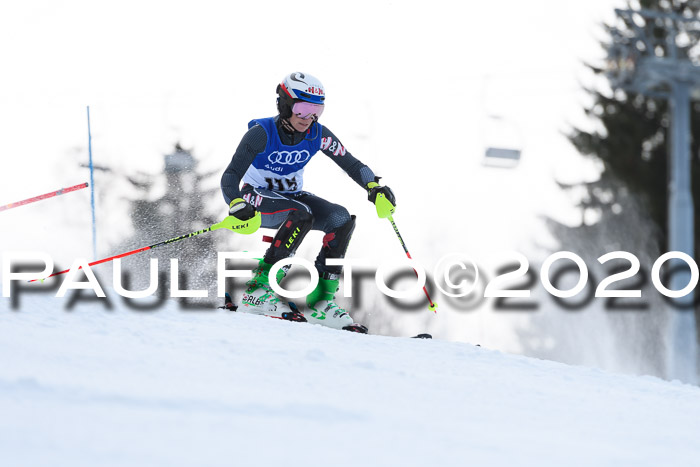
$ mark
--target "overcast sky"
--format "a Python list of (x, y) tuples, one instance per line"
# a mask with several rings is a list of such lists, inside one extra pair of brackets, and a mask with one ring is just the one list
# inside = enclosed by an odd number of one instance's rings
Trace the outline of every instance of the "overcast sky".
[[(574, 225), (581, 216), (555, 182), (596, 178), (596, 165), (578, 155), (562, 134), (572, 124), (587, 125), (582, 109), (587, 98), (581, 87), (592, 80), (582, 63), (602, 60), (600, 23), (613, 19), (614, 0), (572, 1), (557, 0), (482, 2), (440, 0), (428, 2), (378, 0), (347, 2), (311, 1), (297, 3), (285, 1), (238, 2), (130, 1), (29, 1), (5, 3), (0, 10), (0, 56), (4, 65), (0, 93), (0, 126), (3, 136), (3, 169), (0, 173), (0, 203), (4, 204), (88, 180), (87, 157), (86, 105), (91, 109), (94, 163), (113, 169), (112, 175), (99, 174), (95, 185), (98, 203), (98, 242), (101, 252), (128, 233), (125, 205), (113, 200), (131, 196), (121, 174), (162, 172), (164, 156), (178, 140), (194, 150), (204, 169), (223, 171), (251, 119), (274, 115), (276, 83), (293, 70), (315, 74), (326, 86), (327, 104), (322, 120), (355, 156), (371, 167), (396, 193), (399, 204), (396, 219), (416, 253), (431, 265), (448, 252), (486, 252), (529, 249), (534, 238), (556, 248), (556, 239), (548, 239), (538, 216), (545, 214)], [(3, 248), (43, 248), (68, 264), (76, 254), (91, 256), (89, 190), (3, 213), (0, 224)], [(376, 234), (387, 227), (374, 217), (365, 195), (330, 162), (319, 157), (308, 166), (305, 188), (347, 206), (360, 220), (354, 243), (360, 251), (380, 255), (373, 243), (393, 245), (395, 238)], [(508, 170), (483, 166), (485, 148), (489, 146), (511, 146), (523, 150), (520, 165)], [(212, 208), (227, 212), (223, 200)], [(183, 232), (163, 232), (164, 240)]]

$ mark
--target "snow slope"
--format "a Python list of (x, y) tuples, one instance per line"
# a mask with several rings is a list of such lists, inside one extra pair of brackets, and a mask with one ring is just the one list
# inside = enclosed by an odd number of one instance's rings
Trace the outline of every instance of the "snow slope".
[(501, 353), (463, 343), (361, 335), (230, 312), (180, 311), (174, 303), (155, 312), (138, 312), (122, 308), (117, 301), (109, 312), (100, 303), (83, 303), (66, 312), (63, 300), (49, 296), (23, 295), (20, 310), (10, 310), (8, 298), (0, 301), (0, 447), (3, 466), (274, 465), (294, 466), (559, 465), (696, 465), (700, 455), (700, 388), (648, 377), (632, 377)]

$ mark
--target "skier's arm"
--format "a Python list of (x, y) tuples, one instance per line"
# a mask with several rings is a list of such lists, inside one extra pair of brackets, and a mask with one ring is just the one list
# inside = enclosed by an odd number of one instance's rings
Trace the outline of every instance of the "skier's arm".
[(243, 176), (253, 161), (256, 155), (265, 149), (267, 142), (267, 133), (261, 126), (256, 125), (247, 132), (243, 137), (221, 179), (221, 187), (224, 198), (227, 204), (230, 204), (232, 200), (240, 198), (240, 182)]
[[(376, 176), (372, 170), (357, 159), (347, 150), (333, 133), (329, 129), (324, 126), (322, 133), (322, 140), (321, 151), (329, 157), (351, 177), (358, 184), (368, 191), (368, 198), (377, 208), (378, 216), (384, 218), (390, 216), (394, 212), (396, 203), (395, 196), (389, 187), (379, 185), (378, 182), (380, 178)], [(379, 194), (383, 195), (378, 197)]]
[(343, 170), (357, 183), (365, 189), (367, 189), (367, 185), (375, 180), (375, 174), (370, 168), (354, 157), (342, 144), (338, 139), (327, 127), (323, 126), (322, 137), (321, 151), (332, 160)]

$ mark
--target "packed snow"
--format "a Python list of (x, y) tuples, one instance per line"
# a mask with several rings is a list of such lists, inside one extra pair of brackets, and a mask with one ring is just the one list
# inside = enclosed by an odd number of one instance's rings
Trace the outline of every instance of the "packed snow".
[(650, 377), (628, 376), (503, 353), (472, 344), (359, 334), (228, 311), (184, 311), (173, 301), (153, 312), (133, 311), (114, 299), (110, 311), (101, 302), (80, 300), (71, 308), (52, 294), (23, 294), (14, 310), (6, 297), (0, 301), (0, 447), (3, 465), (11, 466), (282, 465), (286, 466), (357, 465), (369, 466), (482, 465), (611, 465), (696, 465), (700, 454), (700, 388)]

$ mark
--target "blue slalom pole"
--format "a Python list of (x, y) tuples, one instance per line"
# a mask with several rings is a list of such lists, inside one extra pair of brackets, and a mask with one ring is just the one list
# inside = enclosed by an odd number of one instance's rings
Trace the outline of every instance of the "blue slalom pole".
[(92, 154), (91, 141), (90, 114), (89, 106), (87, 106), (88, 139), (89, 161), (90, 178), (91, 198), (92, 224), (93, 252), (93, 258), (96, 259), (97, 258), (96, 235), (96, 225), (95, 204), (94, 181), (94, 171)]

